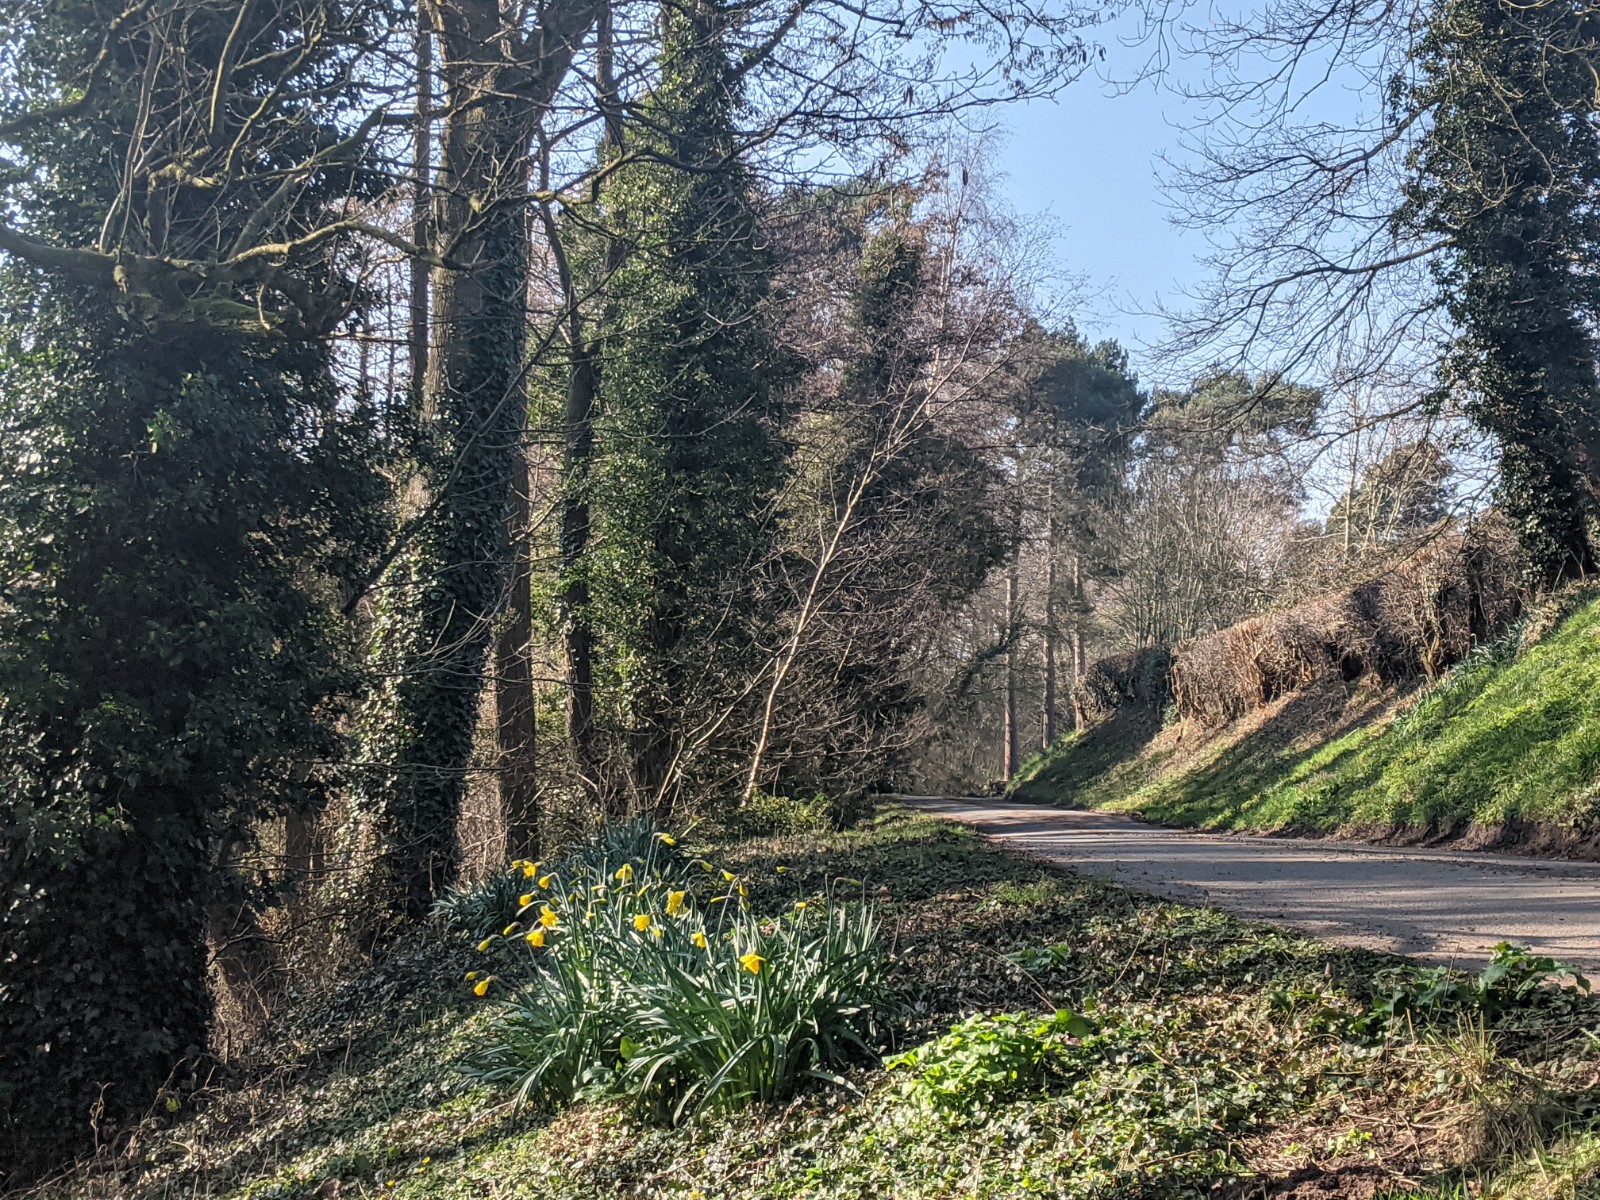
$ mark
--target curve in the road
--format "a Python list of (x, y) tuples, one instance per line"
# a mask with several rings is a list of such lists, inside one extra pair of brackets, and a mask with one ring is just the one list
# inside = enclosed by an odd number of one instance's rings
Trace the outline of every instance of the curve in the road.
[(1044, 808), (982, 799), (908, 798), (907, 802), (932, 813), (969, 824), (996, 840), (1081, 872), (1109, 877), (1134, 889), (1188, 902), (1203, 902), (1252, 918), (1297, 928), (1328, 940), (1465, 965), (1482, 962), (1495, 942), (1510, 941), (1593, 971), (1600, 971), (1600, 864), (1530, 859), (1503, 855), (1404, 849), (1310, 840), (1209, 834), (1155, 827), (1110, 814)]

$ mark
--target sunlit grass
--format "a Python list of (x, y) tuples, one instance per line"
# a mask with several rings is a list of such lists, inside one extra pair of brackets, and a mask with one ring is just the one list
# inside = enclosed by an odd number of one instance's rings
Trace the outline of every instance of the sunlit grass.
[(1377, 721), (1310, 746), (1266, 722), (1248, 734), (1226, 732), (1170, 769), (1151, 755), (1128, 757), (1098, 775), (1053, 790), (1051, 780), (1071, 778), (1075, 743), (1062, 743), (1037, 769), (1022, 797), (1139, 813), (1164, 822), (1214, 828), (1320, 831), (1403, 827), (1458, 831), (1470, 823), (1493, 826), (1518, 823), (1582, 829), (1595, 823), (1600, 807), (1600, 600), (1590, 600), (1525, 651), (1471, 659), (1403, 705), (1391, 720)]

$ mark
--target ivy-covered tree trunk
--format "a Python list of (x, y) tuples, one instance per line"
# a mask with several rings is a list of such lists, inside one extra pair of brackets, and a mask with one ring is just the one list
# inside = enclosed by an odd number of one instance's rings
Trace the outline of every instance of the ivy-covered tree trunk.
[(360, 799), (375, 836), (378, 865), (392, 911), (413, 918), (425, 917), (438, 890), (453, 878), (459, 860), (456, 827), (477, 728), (488, 647), (511, 581), (511, 525), (526, 416), (525, 355), (530, 145), (539, 118), (600, 6), (591, 0), (561, 0), (543, 9), (541, 26), (525, 31), (508, 24), (497, 0), (435, 0), (444, 101), (430, 228), (441, 264), (432, 271), (432, 336), (425, 387), (418, 523), (414, 539), (387, 582), (376, 646), (377, 661), (387, 681), (364, 716), (366, 776)]
[(530, 476), (524, 454), (518, 450), (509, 491), (511, 559), (505, 608), (495, 642), (495, 674), (497, 778), (507, 855), (519, 858), (537, 858), (540, 852), (541, 822), (537, 757), (536, 697), (532, 670), (531, 521)]
[[(760, 556), (762, 512), (780, 482), (784, 455), (776, 384), (784, 371), (765, 310), (772, 266), (763, 246), (733, 128), (741, 84), (724, 40), (727, 12), (711, 0), (661, 6), (661, 80), (629, 145), (647, 160), (617, 173), (603, 198), (611, 223), (610, 236), (627, 244), (609, 277), (601, 433), (607, 458), (595, 483), (596, 528), (619, 569), (604, 598), (608, 612), (626, 614), (605, 636), (626, 673), (619, 682), (629, 713), (629, 789), (636, 806), (669, 809), (690, 771), (687, 731), (702, 724), (748, 667), (754, 611), (750, 588), (752, 563)], [(652, 150), (668, 161), (648, 162)]]
[(591, 514), (589, 495), (595, 445), (594, 427), (599, 387), (598, 348), (587, 343), (580, 320), (574, 319), (565, 415), (560, 541), (562, 582), (558, 600), (561, 612), (567, 737), (581, 786), (598, 795), (605, 791), (595, 745), (593, 641), (590, 586), (588, 581)]
[(1594, 571), (1596, 564), (1587, 529), (1600, 472), (1600, 400), (1593, 324), (1600, 311), (1600, 227), (1594, 193), (1600, 182), (1600, 137), (1592, 69), (1581, 49), (1598, 44), (1600, 21), (1591, 10), (1558, 4), (1515, 5), (1504, 0), (1453, 0), (1435, 10), (1416, 56), (1420, 80), (1410, 100), (1432, 112), (1431, 128), (1415, 156), (1417, 171), (1402, 218), (1429, 232), (1449, 235), (1451, 246), (1438, 273), (1447, 308), (1462, 331), (1445, 364), (1445, 382), (1466, 392), (1466, 412), (1501, 448), (1499, 501), (1520, 537), (1532, 582), (1545, 587)]

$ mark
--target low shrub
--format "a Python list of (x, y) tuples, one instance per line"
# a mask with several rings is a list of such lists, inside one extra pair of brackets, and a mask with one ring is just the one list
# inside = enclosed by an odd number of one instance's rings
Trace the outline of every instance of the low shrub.
[(993, 1104), (1041, 1089), (1065, 1061), (1075, 1040), (1093, 1035), (1097, 1027), (1083, 1015), (1062, 1008), (1044, 1019), (1024, 1013), (978, 1014), (956, 1024), (945, 1034), (921, 1046), (885, 1061), (888, 1070), (909, 1072), (901, 1092), (918, 1107), (951, 1116), (984, 1110)]
[(744, 880), (704, 863), (709, 890), (661, 871), (664, 855), (616, 861), (593, 849), (572, 857), (573, 868), (537, 874), (516, 919), (479, 947), (520, 940), (530, 955), (522, 969), (499, 976), (474, 972), (469, 981), (480, 996), (505, 986), (513, 992), (482, 1044), (460, 1067), (469, 1078), (513, 1092), (517, 1102), (558, 1102), (589, 1094), (625, 1094), (650, 1118), (675, 1124), (702, 1112), (782, 1099), (813, 1078), (842, 1082), (836, 1072), (853, 1060), (870, 1057), (888, 1008), (885, 958), (874, 910), (860, 902), (802, 901), (780, 919), (761, 919), (746, 909)]
[(1484, 528), (1465, 538), (1433, 544), (1375, 577), (1284, 611), (1253, 619), (1181, 643), (1173, 652), (1170, 682), (1178, 715), (1206, 727), (1220, 726), (1326, 675), (1354, 679), (1369, 674), (1389, 685), (1421, 677), (1434, 680), (1481, 645), (1491, 641), (1520, 615), (1522, 598), (1511, 583), (1510, 547), (1501, 531)]
[(1571, 995), (1587, 996), (1591, 989), (1588, 979), (1567, 963), (1502, 942), (1495, 947), (1489, 962), (1475, 978), (1443, 966), (1413, 971), (1395, 986), (1384, 988), (1356, 1024), (1357, 1030), (1370, 1036), (1384, 1036), (1402, 1021), (1413, 1024), (1467, 1015), (1492, 1022), (1506, 1013), (1533, 1007)]
[(847, 823), (838, 819), (838, 813), (825, 795), (818, 793), (810, 798), (773, 795), (765, 792), (758, 792), (729, 811), (721, 824), (727, 834), (736, 838), (752, 838), (828, 831)]
[(1171, 697), (1169, 681), (1171, 658), (1167, 648), (1153, 647), (1113, 655), (1091, 662), (1073, 697), (1079, 727), (1093, 726), (1108, 721), (1128, 709), (1145, 709), (1158, 713)]

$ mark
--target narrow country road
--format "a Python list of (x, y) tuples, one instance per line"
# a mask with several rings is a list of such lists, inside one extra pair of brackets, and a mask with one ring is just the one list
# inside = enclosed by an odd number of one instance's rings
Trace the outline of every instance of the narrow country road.
[(1104, 813), (1062, 810), (983, 799), (915, 797), (904, 802), (934, 814), (968, 824), (998, 842), (1082, 873), (1107, 877), (1135, 889), (1173, 899), (1210, 904), (1241, 915), (1296, 928), (1325, 939), (1460, 965), (1479, 963), (1499, 940), (1523, 945), (1600, 973), (1600, 865), (1492, 854), (1382, 847), (1344, 842), (1199, 833), (1161, 828)]

